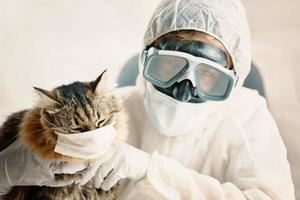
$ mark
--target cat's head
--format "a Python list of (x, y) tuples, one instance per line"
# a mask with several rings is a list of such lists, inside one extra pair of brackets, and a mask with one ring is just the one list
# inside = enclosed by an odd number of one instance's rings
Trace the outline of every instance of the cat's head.
[(71, 84), (59, 86), (51, 91), (43, 90), (45, 89), (35, 88), (35, 89), (38, 94), (40, 99), (38, 105), (41, 109), (41, 123), (47, 128), (67, 134), (78, 133), (96, 129), (108, 124), (115, 120), (116, 120), (117, 115), (122, 109), (122, 105), (120, 99), (111, 93), (112, 92), (108, 90), (106, 70), (96, 80), (89, 82), (75, 82)]

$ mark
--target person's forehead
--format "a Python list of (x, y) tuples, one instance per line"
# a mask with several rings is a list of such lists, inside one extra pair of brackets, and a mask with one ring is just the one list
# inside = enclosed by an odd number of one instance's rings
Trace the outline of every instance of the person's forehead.
[(192, 40), (199, 41), (212, 45), (221, 49), (227, 54), (229, 54), (223, 44), (217, 39), (210, 35), (206, 33), (197, 31), (187, 32), (182, 32), (178, 31), (176, 34), (181, 37), (187, 39)]
[(231, 57), (229, 53), (222, 43), (221, 41), (220, 41), (216, 38), (206, 33), (198, 31), (184, 30), (179, 30), (181, 31), (177, 31), (166, 34), (164, 37), (169, 36), (178, 36), (184, 39), (191, 40), (200, 41), (204, 43), (209, 44), (218, 48), (219, 48), (225, 52), (227, 58), (228, 66), (232, 67), (232, 61)]

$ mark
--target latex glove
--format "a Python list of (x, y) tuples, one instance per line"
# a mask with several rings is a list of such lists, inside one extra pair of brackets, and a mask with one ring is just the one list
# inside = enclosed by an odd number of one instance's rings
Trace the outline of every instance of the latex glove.
[(83, 170), (87, 168), (87, 164), (72, 164), (68, 162), (64, 161), (48, 160), (43, 159), (38, 155), (27, 148), (21, 143), (20, 139), (18, 139), (7, 148), (0, 152), (0, 187), (3, 188), (10, 186), (25, 185), (37, 185), (41, 186), (44, 185), (54, 187), (58, 187), (72, 184), (73, 183), (80, 183), (81, 180), (78, 175), (77, 177), (69, 180), (62, 180), (56, 181), (54, 175), (57, 174), (74, 174)]
[(150, 155), (143, 151), (125, 143), (121, 145), (113, 155), (100, 166), (97, 170), (94, 178), (95, 182), (95, 186), (102, 189), (106, 191), (112, 187), (121, 179), (128, 178), (132, 180), (137, 181), (143, 178), (146, 174), (149, 165), (150, 159)]

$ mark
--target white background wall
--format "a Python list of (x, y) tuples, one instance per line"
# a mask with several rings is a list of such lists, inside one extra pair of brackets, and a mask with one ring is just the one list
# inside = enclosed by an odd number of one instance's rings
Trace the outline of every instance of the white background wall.
[[(158, 1), (154, 0), (143, 1), (139, 0), (61, 0), (57, 1), (41, 0), (0, 0), (0, 121), (4, 120), (7, 115), (15, 111), (30, 107), (34, 102), (32, 86), (50, 89), (61, 84), (77, 80), (86, 81), (96, 78), (103, 68), (108, 68), (114, 78), (119, 70), (131, 56), (138, 52), (142, 43), (142, 37), (150, 17)], [(253, 47), (253, 57), (263, 75), (267, 91), (268, 102), (278, 124), (287, 147), (299, 199), (300, 197), (300, 149), (299, 145), (300, 133), (300, 86), (299, 82), (300, 70), (299, 62), (300, 48), (299, 41), (300, 29), (299, 0), (244, 0), (245, 6), (247, 10), (252, 31)]]

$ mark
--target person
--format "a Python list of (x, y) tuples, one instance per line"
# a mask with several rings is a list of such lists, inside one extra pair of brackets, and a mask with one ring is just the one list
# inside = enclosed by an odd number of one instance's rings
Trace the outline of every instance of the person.
[(93, 177), (96, 187), (108, 190), (120, 180), (128, 178), (130, 180), (119, 199), (253, 199), (257, 200), (282, 199), (286, 200), (295, 199), (293, 186), (285, 147), (273, 118), (268, 109), (265, 99), (253, 90), (241, 87), (250, 69), (251, 60), (250, 35), (245, 12), (240, 0), (163, 0), (155, 11), (144, 36), (144, 46), (140, 59), (140, 68), (136, 86), (122, 88), (117, 91), (123, 98), (124, 108), (128, 114), (129, 134), (128, 143), (122, 145), (105, 161), (99, 159), (83, 172), (79, 184), (84, 184)]
[(144, 46), (140, 58), (139, 73), (136, 86), (122, 88), (118, 90), (123, 97), (125, 108), (129, 116), (129, 144), (124, 145), (106, 162), (92, 167), (89, 176), (95, 175), (95, 184), (105, 190), (109, 190), (119, 179), (130, 178), (132, 182), (123, 193), (122, 199), (253, 199), (257, 200), (278, 199), (286, 200), (295, 199), (293, 185), (285, 147), (275, 122), (267, 107), (266, 100), (253, 90), (241, 87), (250, 70), (251, 59), (250, 33), (245, 11), (240, 1), (236, 0), (163, 0), (155, 11), (144, 36)]

